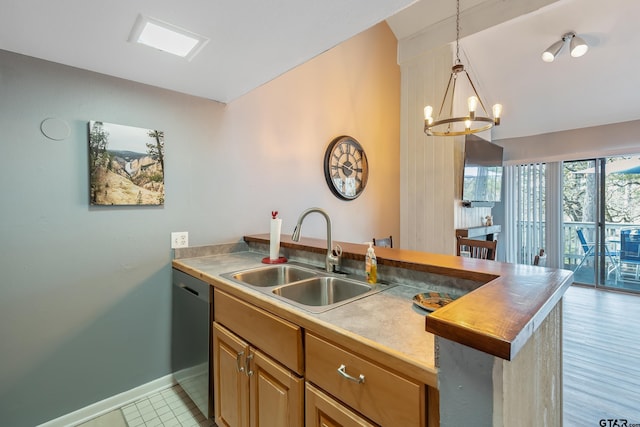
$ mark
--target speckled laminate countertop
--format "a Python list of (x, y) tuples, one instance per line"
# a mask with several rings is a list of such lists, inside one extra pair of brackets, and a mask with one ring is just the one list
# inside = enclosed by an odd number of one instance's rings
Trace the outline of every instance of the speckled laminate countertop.
[(174, 260), (173, 267), (195, 277), (199, 278), (224, 291), (234, 295), (303, 327), (307, 330), (316, 332), (349, 348), (357, 347), (359, 353), (413, 378), (417, 379), (433, 387), (437, 387), (437, 373), (434, 354), (434, 336), (424, 330), (426, 312), (412, 305), (412, 298), (416, 293), (424, 291), (412, 286), (394, 285), (380, 292), (318, 314), (312, 313), (282, 301), (250, 287), (242, 285), (221, 276), (222, 274), (244, 269), (266, 266), (260, 262), (266, 254), (247, 250), (244, 251), (183, 258)]

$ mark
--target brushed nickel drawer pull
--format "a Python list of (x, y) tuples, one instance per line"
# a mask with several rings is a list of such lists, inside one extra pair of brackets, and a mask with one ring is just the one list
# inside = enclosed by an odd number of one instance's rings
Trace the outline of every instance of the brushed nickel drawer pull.
[(242, 367), (242, 361), (241, 361), (243, 354), (244, 356), (244, 351), (241, 351), (237, 353), (236, 359), (237, 371), (240, 372), (244, 372), (244, 367)]
[(250, 365), (251, 361), (253, 358), (253, 354), (250, 354), (246, 357), (245, 362), (245, 372), (247, 376), (249, 376), (253, 375), (253, 371), (250, 369)]
[(365, 381), (365, 376), (361, 373), (358, 378), (354, 377), (350, 375), (346, 372), (346, 367), (343, 363), (341, 365), (337, 370), (340, 375), (349, 380), (355, 382), (359, 384), (363, 384)]

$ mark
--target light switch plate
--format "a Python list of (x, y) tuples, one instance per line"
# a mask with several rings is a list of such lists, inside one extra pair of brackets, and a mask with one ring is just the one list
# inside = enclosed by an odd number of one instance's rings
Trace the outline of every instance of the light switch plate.
[(171, 247), (172, 249), (183, 248), (188, 247), (188, 232), (184, 231), (185, 232), (172, 232), (171, 235)]

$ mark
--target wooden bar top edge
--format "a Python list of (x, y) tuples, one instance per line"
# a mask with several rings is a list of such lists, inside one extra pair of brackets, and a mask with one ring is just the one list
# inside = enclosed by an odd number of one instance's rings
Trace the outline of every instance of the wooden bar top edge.
[[(465, 345), (506, 360), (512, 360), (559, 301), (573, 281), (573, 274), (570, 270), (555, 269), (537, 266), (504, 263), (409, 250), (375, 247), (378, 264), (480, 281), (486, 284), (425, 317), (425, 330), (443, 338)], [(319, 253), (326, 253), (325, 239), (301, 238), (299, 242), (293, 242), (288, 235), (282, 235), (281, 246)], [(344, 258), (364, 261), (367, 245), (334, 241), (342, 247)], [(244, 236), (246, 242), (269, 243), (270, 234)]]

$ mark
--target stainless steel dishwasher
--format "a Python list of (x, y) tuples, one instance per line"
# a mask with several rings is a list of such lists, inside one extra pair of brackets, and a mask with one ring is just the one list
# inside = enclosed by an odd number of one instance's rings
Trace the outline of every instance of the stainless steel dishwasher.
[(173, 375), (176, 380), (204, 415), (208, 418), (213, 418), (213, 388), (211, 383), (210, 366), (210, 354), (211, 342), (210, 327), (213, 317), (213, 296), (209, 284), (173, 268), (171, 364)]

